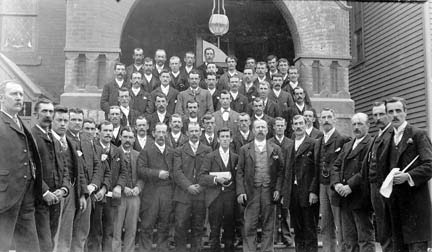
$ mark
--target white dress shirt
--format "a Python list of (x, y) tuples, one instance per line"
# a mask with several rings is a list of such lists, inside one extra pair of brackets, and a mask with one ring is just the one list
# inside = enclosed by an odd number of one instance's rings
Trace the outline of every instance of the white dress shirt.
[(259, 141), (256, 139), (255, 138), (254, 142), (256, 149), (257, 147), (259, 151), (262, 152), (263, 152), (265, 147), (266, 147), (266, 141), (267, 140)]
[(225, 153), (222, 147), (219, 147), (219, 152), (221, 156), (223, 162), (226, 168), (228, 166), (229, 158), (229, 148)]
[(306, 136), (305, 135), (300, 139), (295, 139), (295, 151), (297, 151), (299, 147), (304, 141)]
[(324, 143), (328, 143), (327, 142), (332, 135), (335, 131), (335, 130), (334, 126), (331, 130), (326, 133), (325, 131), (323, 132), (324, 136)]

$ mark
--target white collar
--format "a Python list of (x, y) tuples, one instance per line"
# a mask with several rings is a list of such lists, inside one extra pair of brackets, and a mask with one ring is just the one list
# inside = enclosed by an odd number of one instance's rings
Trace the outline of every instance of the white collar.
[(283, 134), (281, 138), (280, 138), (276, 135), (275, 134), (275, 139), (281, 143), (283, 142), (281, 141), (283, 141), (285, 136)]
[(103, 149), (110, 148), (110, 144), (108, 142), (108, 145), (105, 145), (101, 142), (103, 141), (99, 141), (100, 144)]
[(298, 85), (298, 81), (296, 82), (295, 83), (290, 81), (290, 83), (289, 83), (292, 88), (293, 89), (297, 87)]
[(403, 133), (408, 123), (406, 122), (408, 121), (404, 121), (398, 128), (394, 128), (395, 135)]
[(196, 93), (197, 92), (199, 91), (199, 87), (197, 87), (194, 89), (191, 87), (190, 86), (191, 91)]
[(306, 135), (302, 135), (304, 136), (300, 139), (295, 139), (295, 151), (297, 151), (299, 147), (304, 141), (306, 137)]
[(116, 79), (115, 80), (116, 82), (119, 87), (121, 88), (124, 82), (124, 79), (120, 81)]
[(177, 133), (175, 133), (171, 131), (171, 134), (174, 139), (178, 139), (180, 137), (181, 133), (181, 131)]
[(194, 150), (197, 151), (199, 143), (199, 141), (198, 141), (194, 144), (193, 142), (189, 140), (189, 143), (192, 149), (196, 149)]
[(260, 116), (259, 116), (255, 114), (254, 115), (256, 119), (260, 119), (263, 120), (264, 114), (264, 113)]
[(254, 145), (262, 152), (264, 149), (266, 145), (266, 141), (265, 139), (262, 141), (258, 141), (256, 138), (254, 141)]
[(296, 107), (301, 111), (303, 111), (304, 107), (305, 107), (305, 103), (304, 103), (301, 105), (300, 105), (297, 103), (295, 103)]
[(273, 89), (273, 91), (277, 97), (280, 95), (281, 91), (281, 89), (277, 90)]
[(234, 94), (231, 90), (230, 92), (231, 96), (235, 99), (234, 100), (236, 99), (238, 95), (238, 91), (235, 93)]
[(161, 153), (163, 153), (165, 149), (165, 144), (164, 144), (161, 146), (159, 145), (155, 142), (156, 147), (160, 150)]
[(328, 140), (332, 135), (335, 131), (335, 127), (334, 127), (326, 133), (327, 132), (323, 131), (324, 137), (324, 138)]
[[(313, 125), (312, 127), (308, 128), (305, 129), (306, 133), (309, 135), (310, 135), (313, 129)], [(306, 125), (306, 127), (307, 127), (307, 126)]]
[(189, 117), (189, 122), (198, 122), (198, 117), (193, 118)]
[(35, 124), (36, 126), (37, 127), (45, 134), (47, 135), (50, 131), (49, 130), (47, 131), (42, 128), (39, 124)]
[(176, 79), (177, 77), (180, 73), (180, 71), (179, 71), (175, 73), (173, 72), (170, 73), (173, 75)]
[(379, 129), (379, 130), (378, 136), (381, 136), (389, 127), (390, 129), (391, 123), (388, 123), (384, 129)]
[(240, 130), (240, 132), (245, 139), (247, 139), (250, 133), (250, 130), (245, 133), (244, 132)]
[(186, 72), (190, 72), (193, 68), (193, 66), (187, 66), (186, 64), (185, 68)]
[(229, 113), (230, 112), (230, 108), (226, 109), (225, 109), (221, 107), (221, 111), (222, 115), (224, 112), (228, 112)]
[(53, 129), (52, 132), (51, 132), (54, 138), (59, 141), (62, 139), (66, 139), (66, 135), (63, 135), (62, 137), (57, 134)]
[(143, 64), (139, 65), (134, 64), (134, 67), (138, 70), (140, 70), (143, 66)]

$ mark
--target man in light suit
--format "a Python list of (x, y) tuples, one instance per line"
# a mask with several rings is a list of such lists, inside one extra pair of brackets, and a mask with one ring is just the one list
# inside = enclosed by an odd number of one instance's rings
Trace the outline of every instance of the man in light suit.
[(199, 107), (198, 116), (200, 118), (205, 114), (214, 112), (212, 97), (209, 91), (203, 89), (198, 86), (200, 79), (200, 75), (198, 71), (192, 70), (189, 74), (189, 80), (190, 88), (182, 92), (178, 95), (178, 99), (175, 110), (176, 113), (187, 116), (187, 112), (186, 107), (188, 101), (195, 101), (199, 103)]
[(394, 168), (404, 169), (418, 154), (419, 157), (406, 172), (396, 172), (393, 181), (393, 191), (387, 203), (390, 210), (391, 224), (391, 232), (394, 251), (427, 251), (427, 245), (431, 240), (431, 227), (430, 223), (431, 213), (431, 203), (428, 188), (428, 182), (432, 176), (432, 149), (431, 142), (426, 132), (411, 125), (406, 121), (407, 111), (406, 101), (402, 98), (398, 97), (394, 97), (387, 101), (387, 112), (392, 122), (393, 132), (393, 136), (389, 144), (388, 167), (384, 174), (386, 176), (389, 171)]
[(0, 160), (1, 167), (0, 174), (0, 188), (3, 188), (0, 192), (0, 251), (9, 251), (13, 239), (15, 242), (15, 248), (17, 252), (26, 251), (39, 252), (39, 245), (35, 221), (35, 200), (42, 200), (42, 171), (41, 162), (35, 140), (28, 129), (17, 115), (22, 110), (24, 93), (22, 85), (15, 81), (11, 80), (0, 83), (0, 102), (1, 106), (0, 117), (0, 147), (1, 153), (8, 153), (8, 155), (1, 155)]
[(238, 167), (236, 177), (236, 183), (237, 199), (239, 203), (245, 205), (244, 215), (245, 223), (244, 227), (243, 248), (243, 252), (253, 251), (257, 251), (257, 244), (256, 240), (258, 224), (258, 218), (261, 214), (262, 222), (262, 234), (261, 251), (273, 251), (273, 243), (276, 203), (279, 200), (283, 179), (284, 162), (282, 152), (279, 146), (266, 141), (267, 129), (267, 122), (262, 120), (256, 120), (253, 124), (253, 130), (255, 137), (254, 141), (242, 147), (240, 151)]
[[(217, 133), (220, 146), (219, 149), (208, 154), (201, 167), (199, 178), (199, 184), (204, 185), (206, 189), (205, 198), (206, 207), (208, 212), (210, 227), (210, 246), (212, 251), (216, 252), (220, 251), (220, 240), (221, 228), (223, 228), (223, 234), (224, 252), (230, 252), (234, 251), (234, 244), (235, 212), (236, 202), (235, 179), (237, 163), (238, 163), (238, 155), (229, 150), (232, 139), (232, 134), (230, 128), (220, 128)], [(232, 178), (221, 177), (210, 175), (215, 172), (229, 172)]]
[(215, 132), (218, 132), (219, 129), (224, 128), (228, 128), (231, 130), (232, 134), (236, 131), (238, 123), (238, 119), (239, 113), (238, 113), (230, 108), (231, 100), (232, 102), (231, 97), (229, 92), (225, 90), (223, 90), (220, 95), (220, 97), (219, 101), (221, 105), (221, 109), (216, 111), (214, 114), (215, 120)]
[(190, 223), (191, 233), (191, 251), (197, 252), (201, 251), (202, 247), (201, 241), (204, 234), (203, 229), (206, 212), (204, 197), (204, 187), (198, 183), (198, 176), (200, 172), (200, 168), (206, 157), (213, 149), (199, 142), (201, 131), (199, 124), (195, 123), (189, 123), (187, 133), (189, 141), (177, 149), (174, 158), (174, 180), (176, 184), (173, 200), (176, 202), (175, 213), (175, 218), (176, 226), (175, 230), (176, 251), (186, 252), (186, 246), (187, 232)]
[[(122, 232), (124, 232), (123, 247), (123, 251), (135, 251), (135, 238), (139, 213), (140, 207), (140, 194), (144, 185), (144, 181), (137, 178), (137, 162), (139, 152), (132, 149), (132, 147), (135, 140), (133, 129), (129, 127), (126, 127), (120, 132), (121, 136), (121, 140), (122, 144), (120, 148), (123, 156), (122, 168), (125, 169), (126, 173), (125, 179), (117, 182), (118, 186), (115, 187), (113, 191), (113, 198), (120, 198), (121, 203), (116, 210), (114, 220), (113, 244), (112, 242), (113, 251), (122, 251)], [(122, 190), (118, 190), (120, 186)]]
[(370, 197), (369, 185), (366, 178), (361, 177), (361, 169), (363, 160), (367, 158), (367, 153), (372, 140), (368, 132), (369, 127), (367, 114), (362, 113), (356, 113), (351, 120), (355, 139), (345, 144), (342, 150), (334, 164), (334, 167), (331, 172), (331, 187), (339, 194), (334, 203), (340, 206), (342, 225), (343, 247), (343, 251), (375, 251), (374, 238), (374, 228), (372, 220), (372, 207)]

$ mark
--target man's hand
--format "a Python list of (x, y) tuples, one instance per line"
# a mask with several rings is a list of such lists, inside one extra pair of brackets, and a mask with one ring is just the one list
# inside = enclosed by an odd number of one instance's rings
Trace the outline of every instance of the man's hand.
[(122, 186), (118, 185), (116, 186), (115, 186), (112, 192), (112, 198), (121, 198), (121, 187)]
[(274, 191), (273, 197), (273, 201), (278, 201), (280, 196), (280, 195), (279, 191)]
[(228, 179), (223, 177), (216, 177), (215, 180), (217, 183), (222, 185), (223, 184), (228, 181)]
[(393, 179), (393, 184), (402, 184), (408, 181), (409, 179), (409, 175), (406, 173), (400, 171), (396, 171), (398, 172), (395, 172)]
[(87, 201), (85, 197), (86, 196), (81, 196), (79, 200), (80, 207), (80, 211), (84, 212), (86, 210), (87, 206)]
[(309, 203), (310, 205), (314, 204), (318, 202), (318, 196), (314, 193), (310, 192), (312, 193), (309, 193)]
[(352, 191), (350, 187), (348, 186), (350, 185), (344, 185), (343, 187), (342, 185), (341, 192), (341, 196), (346, 197), (350, 194), (352, 193)]
[(200, 193), (200, 186), (198, 184), (194, 184), (194, 185), (189, 186), (187, 189), (188, 192), (193, 195), (196, 195)]
[(60, 200), (62, 198), (63, 198), (66, 193), (65, 192), (63, 189), (56, 189), (58, 190), (54, 191), (54, 195)]
[(87, 187), (88, 191), (89, 191), (89, 195), (91, 195), (96, 189), (96, 188), (93, 184), (89, 184)]
[(240, 204), (244, 205), (246, 203), (247, 199), (247, 195), (245, 194), (240, 194), (237, 199), (237, 202)]
[(161, 170), (159, 173), (159, 178), (163, 180), (165, 180), (169, 178), (169, 172), (164, 170)]
[(135, 186), (132, 190), (133, 197), (134, 196), (138, 196), (140, 192), (140, 190), (138, 186)]
[(102, 187), (94, 196), (97, 201), (101, 201), (105, 195), (106, 193), (106, 188), (107, 187), (103, 186)]
[(334, 186), (335, 190), (338, 194), (342, 196), (343, 190), (342, 192), (343, 185), (340, 183), (339, 183)]
[(129, 197), (129, 196), (133, 196), (133, 192), (131, 188), (127, 187), (126, 188), (125, 186), (123, 191), (125, 195)]
[(55, 194), (49, 191), (47, 191), (43, 197), (43, 198), (48, 205), (51, 205), (59, 203), (59, 200)]

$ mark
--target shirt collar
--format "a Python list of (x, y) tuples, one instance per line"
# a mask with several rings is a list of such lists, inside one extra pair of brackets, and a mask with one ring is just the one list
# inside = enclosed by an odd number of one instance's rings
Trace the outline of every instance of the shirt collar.
[(51, 132), (49, 130), (47, 131), (42, 128), (39, 124), (36, 124), (36, 128), (37, 126), (43, 133), (47, 135), (47, 134)]
[(408, 123), (406, 122), (408, 121), (404, 121), (398, 128), (394, 128), (395, 133), (396, 135), (400, 133), (404, 132), (405, 129)]
[(172, 132), (171, 131), (171, 136), (172, 134), (173, 138), (178, 139), (180, 137), (181, 133), (181, 132), (176, 133)]
[(199, 141), (198, 141), (195, 143), (193, 143), (193, 142), (189, 140), (189, 142), (190, 146), (196, 150), (197, 150), (199, 143)]
[(261, 147), (266, 145), (266, 141), (267, 140), (259, 141), (256, 139), (255, 138), (254, 143), (257, 147)]
[(378, 135), (381, 136), (386, 130), (390, 128), (391, 124), (392, 123), (388, 123), (384, 129), (379, 129), (379, 131)]
[(281, 138), (279, 138), (276, 134), (275, 136), (276, 140), (280, 142), (281, 143), (284, 139), (284, 137), (283, 134)]
[(363, 142), (363, 140), (367, 135), (366, 133), (362, 138), (358, 139), (356, 137), (355, 142), (355, 144), (356, 142), (358, 146), (358, 142), (359, 144), (362, 140)]
[(66, 138), (65, 135), (62, 137), (58, 135), (55, 131), (53, 131), (51, 132), (54, 138), (59, 141), (63, 138)]
[(132, 151), (128, 150), (128, 151), (123, 148), (125, 147), (121, 146), (123, 152), (126, 153), (130, 153)]
[(256, 119), (260, 119), (263, 120), (264, 114), (264, 113), (260, 116), (259, 116), (255, 114), (254, 115)]
[(326, 133), (325, 130), (323, 133), (325, 138), (329, 139), (335, 131), (335, 127), (334, 126), (331, 130)]
[(219, 153), (222, 155), (228, 155), (229, 153), (229, 149), (225, 152), (221, 146), (219, 148)]
[(119, 87), (123, 87), (122, 86), (124, 82), (124, 80), (118, 81), (120, 80), (115, 79), (116, 82)]
[(308, 128), (305, 129), (306, 133), (309, 135), (310, 135), (313, 129), (313, 125), (312, 127)]
[(110, 144), (108, 142), (108, 145), (105, 145), (101, 142), (103, 141), (99, 141), (100, 144), (103, 149), (110, 148)]
[(304, 136), (300, 139), (295, 139), (295, 142), (300, 144), (303, 143), (304, 139), (305, 141), (306, 135), (302, 135)]

